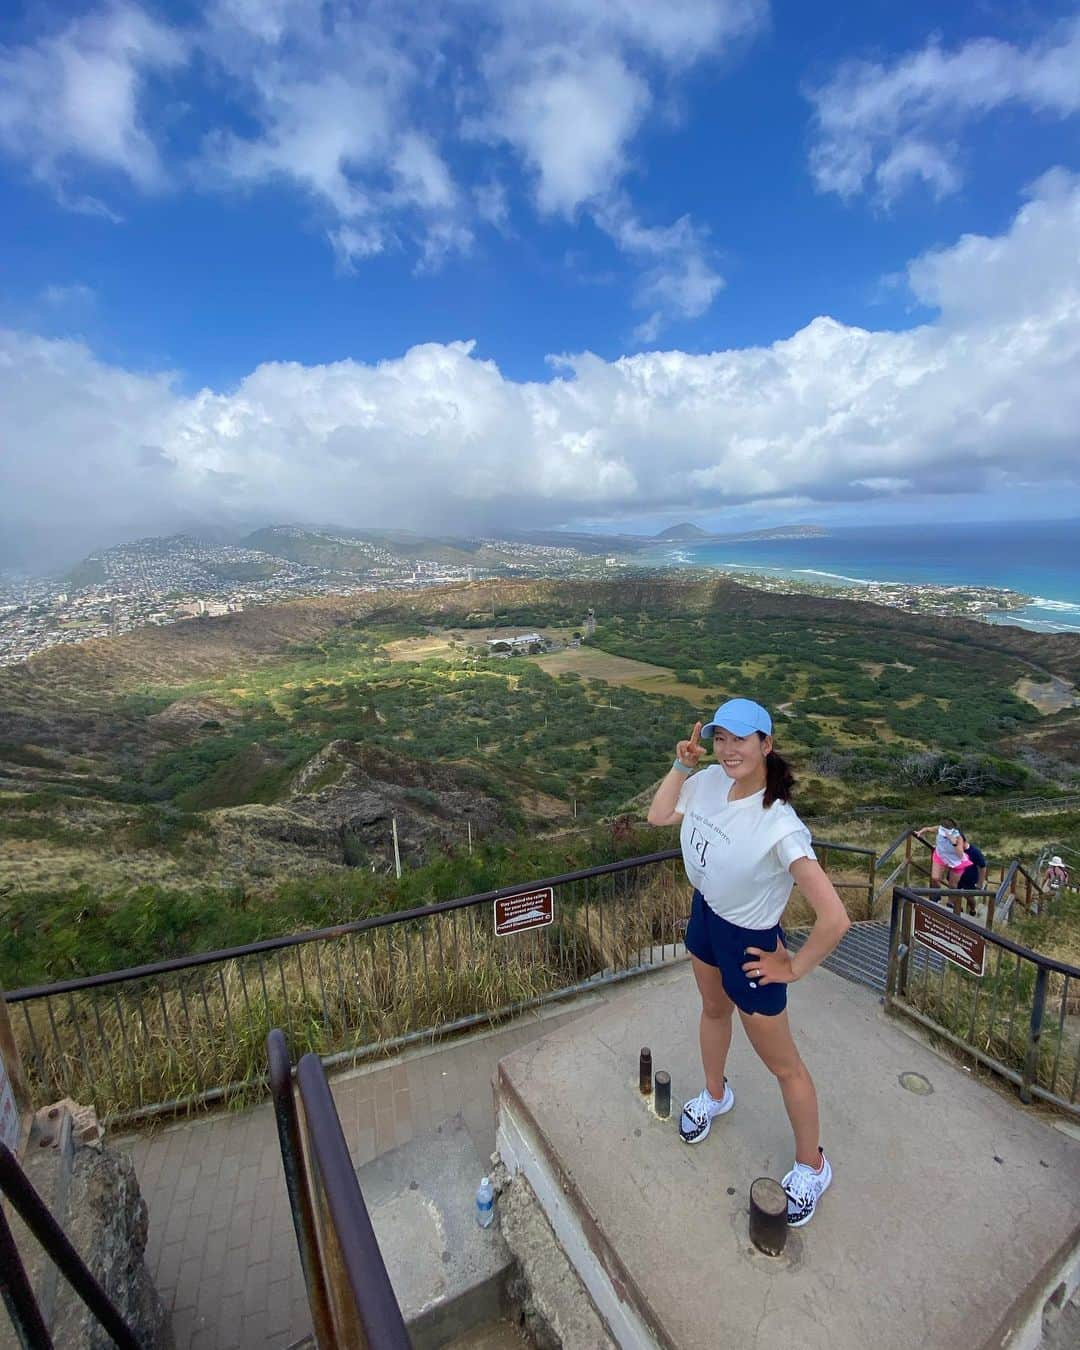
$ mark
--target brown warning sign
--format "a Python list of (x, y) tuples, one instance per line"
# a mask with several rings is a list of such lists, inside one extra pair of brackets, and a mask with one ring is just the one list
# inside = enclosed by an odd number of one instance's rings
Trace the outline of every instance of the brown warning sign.
[(984, 938), (959, 924), (944, 913), (919, 905), (915, 907), (913, 933), (914, 938), (925, 946), (945, 957), (963, 970), (981, 977), (985, 970), (986, 944)]
[(554, 916), (554, 898), (553, 887), (541, 889), (494, 900), (495, 934), (500, 936), (552, 924)]

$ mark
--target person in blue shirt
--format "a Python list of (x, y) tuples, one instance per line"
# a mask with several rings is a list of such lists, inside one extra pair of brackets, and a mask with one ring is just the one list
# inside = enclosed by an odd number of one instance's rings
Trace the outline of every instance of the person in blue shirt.
[[(968, 864), (959, 874), (953, 884), (957, 889), (970, 890), (982, 889), (985, 885), (987, 873), (987, 859), (980, 849), (968, 841), (961, 831), (960, 849), (968, 859)], [(975, 915), (976, 909), (974, 897), (967, 899), (966, 910), (969, 915)]]

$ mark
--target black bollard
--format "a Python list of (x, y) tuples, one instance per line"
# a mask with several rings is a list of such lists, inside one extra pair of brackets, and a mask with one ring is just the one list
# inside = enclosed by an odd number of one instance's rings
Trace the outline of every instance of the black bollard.
[(750, 1206), (749, 1233), (751, 1241), (757, 1249), (767, 1255), (777, 1257), (783, 1254), (788, 1233), (787, 1215), (788, 1197), (780, 1183), (771, 1178), (762, 1177), (754, 1181), (750, 1189)]
[(671, 1088), (670, 1075), (665, 1071), (658, 1071), (655, 1075), (655, 1084), (654, 1107), (657, 1116), (662, 1119), (666, 1119), (670, 1116), (671, 1104)]
[(643, 1047), (640, 1052), (639, 1067), (639, 1092), (646, 1097), (652, 1094), (652, 1059), (650, 1047)]

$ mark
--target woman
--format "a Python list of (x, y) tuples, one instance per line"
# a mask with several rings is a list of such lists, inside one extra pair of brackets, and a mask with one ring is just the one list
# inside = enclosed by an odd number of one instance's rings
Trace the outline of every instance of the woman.
[[(739, 698), (723, 703), (708, 726), (696, 722), (690, 739), (678, 742), (674, 764), (655, 794), (647, 818), (653, 826), (680, 824), (684, 865), (694, 889), (692, 913), (685, 940), (701, 997), (700, 1046), (705, 1076), (704, 1091), (683, 1106), (679, 1133), (689, 1145), (703, 1141), (714, 1118), (731, 1110), (735, 1099), (724, 1073), (736, 1008), (753, 1048), (777, 1079), (795, 1136), (795, 1164), (782, 1181), (788, 1196), (788, 1225), (799, 1227), (812, 1219), (818, 1199), (831, 1182), (833, 1172), (821, 1148), (815, 1087), (793, 1041), (786, 1010), (787, 985), (811, 972), (835, 947), (851, 924), (839, 897), (814, 855), (810, 834), (789, 803), (794, 780), (787, 764), (773, 749), (771, 716), (758, 703)], [(793, 958), (788, 953), (779, 920), (796, 881), (818, 917), (803, 947)], [(700, 737), (712, 737), (715, 763), (694, 774), (704, 752)]]
[[(940, 887), (947, 873), (949, 886), (956, 887), (959, 878), (971, 862), (965, 851), (964, 837), (956, 821), (950, 818), (944, 818), (937, 827), (931, 865), (931, 887)], [(927, 826), (913, 832), (921, 840), (933, 826)]]

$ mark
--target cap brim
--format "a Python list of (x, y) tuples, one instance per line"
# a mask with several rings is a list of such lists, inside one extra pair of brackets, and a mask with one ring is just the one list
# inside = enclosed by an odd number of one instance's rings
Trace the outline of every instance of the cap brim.
[(728, 731), (732, 734), (741, 737), (748, 736), (758, 729), (751, 724), (733, 719), (722, 723), (718, 722), (712, 722), (703, 727), (701, 733), (702, 737), (711, 738), (718, 727)]

